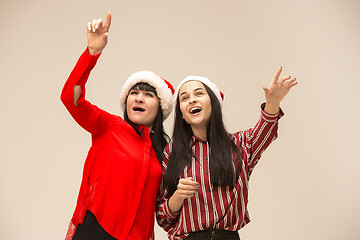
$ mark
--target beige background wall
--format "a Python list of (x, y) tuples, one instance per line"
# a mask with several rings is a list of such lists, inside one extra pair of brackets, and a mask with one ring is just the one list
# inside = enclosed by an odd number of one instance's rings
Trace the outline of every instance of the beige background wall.
[[(284, 74), (296, 76), (299, 84), (285, 99), (282, 106), (286, 114), (280, 124), (279, 139), (271, 145), (254, 171), (250, 185), (249, 209), (252, 222), (240, 231), (241, 239), (296, 240), (303, 239), (316, 240), (360, 239), (360, 162), (359, 120), (360, 80), (360, 2), (356, 0), (297, 0), (293, 1), (279, 0), (267, 1), (203, 0), (95, 1), (1, 0), (0, 5), (0, 79), (0, 239), (63, 239), (74, 208), (81, 179), (83, 163), (90, 144), (90, 136), (74, 122), (59, 100), (60, 91), (77, 59), (86, 47), (86, 23), (94, 18), (104, 18), (109, 9), (113, 15), (109, 43), (91, 76), (88, 85), (88, 100), (109, 111), (120, 114), (118, 100), (121, 86), (130, 74), (139, 70), (151, 70), (161, 75), (176, 85), (187, 75), (203, 75), (213, 79), (225, 94), (224, 117), (228, 130), (232, 132), (253, 126), (259, 115), (259, 105), (264, 99), (262, 87), (268, 84), (277, 68), (283, 66)], [(157, 239), (166, 239), (165, 232), (156, 226)], [(172, 116), (166, 123), (167, 130), (171, 131), (172, 121)]]

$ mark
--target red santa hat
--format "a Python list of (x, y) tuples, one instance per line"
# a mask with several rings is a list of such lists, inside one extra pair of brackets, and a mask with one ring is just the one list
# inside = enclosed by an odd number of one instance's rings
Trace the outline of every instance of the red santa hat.
[(132, 74), (127, 80), (121, 89), (120, 98), (121, 107), (123, 111), (126, 109), (126, 100), (129, 92), (132, 87), (136, 84), (141, 82), (146, 83), (150, 85), (155, 88), (158, 97), (161, 104), (161, 108), (163, 112), (163, 118), (164, 120), (168, 117), (171, 112), (173, 108), (174, 98), (173, 100), (174, 89), (172, 85), (167, 81), (163, 78), (150, 71), (140, 71)]
[(177, 88), (175, 92), (175, 97), (178, 98), (179, 91), (182, 85), (189, 81), (198, 81), (204, 84), (211, 89), (213, 93), (214, 93), (220, 104), (221, 109), (222, 108), (222, 104), (224, 97), (224, 95), (213, 82), (209, 79), (205, 77), (199, 76), (188, 76), (183, 80), (181, 81)]

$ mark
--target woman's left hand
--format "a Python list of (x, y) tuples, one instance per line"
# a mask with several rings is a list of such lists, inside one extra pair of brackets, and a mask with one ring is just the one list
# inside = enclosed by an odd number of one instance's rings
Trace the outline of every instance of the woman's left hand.
[(269, 87), (269, 88), (264, 87), (265, 96), (266, 100), (266, 104), (265, 111), (271, 114), (273, 114), (277, 113), (281, 102), (283, 98), (287, 95), (291, 88), (297, 85), (296, 78), (291, 78), (291, 76), (287, 76), (279, 78), (282, 71), (282, 67), (280, 67), (277, 71)]

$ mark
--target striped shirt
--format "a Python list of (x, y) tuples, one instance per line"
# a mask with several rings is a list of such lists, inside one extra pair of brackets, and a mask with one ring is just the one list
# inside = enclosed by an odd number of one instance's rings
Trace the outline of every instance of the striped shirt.
[[(243, 227), (250, 221), (247, 209), (248, 197), (248, 182), (253, 169), (258, 162), (264, 150), (268, 147), (271, 142), (277, 138), (278, 121), (284, 114), (280, 108), (279, 114), (269, 114), (263, 111), (265, 104), (261, 105), (261, 116), (255, 127), (229, 135), (238, 148), (239, 147), (243, 162), (240, 176), (234, 184), (224, 187), (216, 187), (211, 184), (209, 170), (209, 145), (207, 141), (203, 141), (193, 136), (191, 140), (190, 145), (195, 156), (193, 156), (191, 166), (185, 168), (180, 177), (183, 178), (191, 177), (200, 184), (200, 188), (197, 193), (193, 197), (185, 199), (182, 207), (179, 212), (174, 214), (169, 211), (168, 203), (170, 196), (162, 183), (160, 187), (160, 191), (156, 215), (158, 223), (168, 234), (169, 239), (184, 239), (192, 232), (208, 229), (222, 229), (232, 231), (236, 231)], [(167, 163), (171, 152), (172, 145), (171, 143), (164, 148), (163, 175), (164, 175), (167, 167)], [(237, 160), (235, 159), (233, 164), (236, 164)]]

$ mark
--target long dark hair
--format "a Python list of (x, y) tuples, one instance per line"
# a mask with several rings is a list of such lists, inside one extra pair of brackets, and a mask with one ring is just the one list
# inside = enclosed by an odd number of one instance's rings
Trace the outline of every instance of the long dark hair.
[[(210, 149), (209, 163), (211, 182), (214, 186), (228, 186), (234, 183), (234, 180), (237, 179), (240, 174), (242, 164), (240, 152), (239, 148), (232, 142), (223, 124), (220, 104), (215, 95), (205, 84), (203, 84), (210, 98), (212, 109), (208, 126), (207, 127), (207, 139)], [(191, 127), (183, 118), (181, 113), (179, 100), (177, 95), (175, 110), (175, 119), (172, 144), (172, 150), (169, 159), (166, 174), (165, 172), (164, 180), (165, 186), (170, 194), (173, 194), (177, 188), (179, 177), (186, 166), (191, 166), (192, 157), (195, 157), (191, 150), (190, 141), (193, 134)], [(234, 169), (233, 162), (233, 154), (235, 154), (238, 162), (236, 169)]]
[[(157, 156), (159, 162), (162, 163), (162, 156), (163, 150), (169, 141), (169, 139), (168, 135), (164, 132), (163, 123), (163, 113), (161, 108), (161, 104), (159, 101), (158, 111), (151, 131), (150, 135), (152, 143), (152, 147), (153, 147)], [(148, 84), (143, 82), (141, 82), (136, 84), (131, 88), (129, 92), (132, 90), (140, 90), (152, 92), (157, 96), (157, 92), (156, 92), (155, 88)], [(142, 133), (136, 124), (131, 121), (130, 120), (127, 113), (126, 107), (125, 106), (124, 116), (124, 120), (130, 124), (137, 133), (142, 137)], [(127, 101), (124, 103), (127, 104)]]

